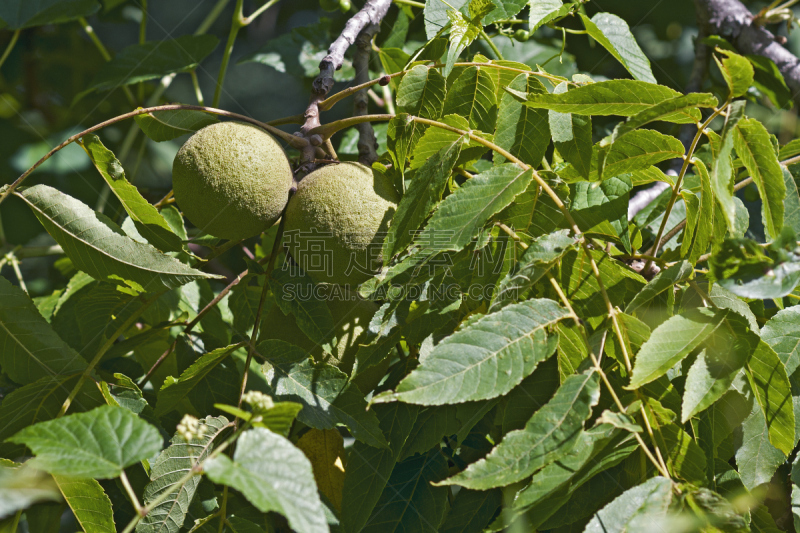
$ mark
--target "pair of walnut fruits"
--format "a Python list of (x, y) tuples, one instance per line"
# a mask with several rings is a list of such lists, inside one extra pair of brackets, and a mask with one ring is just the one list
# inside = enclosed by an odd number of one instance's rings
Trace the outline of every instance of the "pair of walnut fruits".
[[(284, 216), (285, 242), (291, 256), (315, 281), (354, 286), (370, 278), (380, 267), (380, 249), (383, 237), (398, 200), (397, 194), (387, 178), (360, 164), (347, 162), (324, 166), (305, 176), (296, 186), (296, 192), (290, 197), (290, 192), (296, 183), (286, 154), (276, 139), (258, 127), (238, 122), (220, 122), (198, 130), (178, 151), (173, 164), (173, 184), (175, 199), (186, 217), (203, 232), (225, 239), (240, 240), (258, 235)], [(333, 350), (334, 364), (349, 374), (358, 346), (357, 341), (376, 308), (371, 302), (350, 300), (330, 303), (337, 326), (334, 336), (341, 341)], [(285, 316), (276, 307), (266, 314), (267, 337), (288, 340), (307, 349), (316, 358), (323, 357), (321, 349), (316, 347), (300, 331), (291, 315)]]

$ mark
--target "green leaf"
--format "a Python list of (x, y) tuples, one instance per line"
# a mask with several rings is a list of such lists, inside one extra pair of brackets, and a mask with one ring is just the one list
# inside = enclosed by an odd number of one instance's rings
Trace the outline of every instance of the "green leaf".
[(656, 80), (652, 73), (649, 60), (638, 45), (630, 30), (628, 24), (621, 18), (613, 14), (600, 12), (594, 15), (591, 20), (583, 14), (580, 15), (588, 34), (617, 59), (631, 74), (635, 79), (655, 84)]
[(688, 262), (681, 261), (661, 271), (629, 302), (625, 308), (625, 313), (631, 314), (637, 309), (651, 301), (664, 292), (672, 288), (675, 284), (680, 283), (692, 277), (694, 273), (693, 265)]
[(593, 372), (570, 376), (558, 390), (552, 399), (531, 417), (524, 429), (508, 433), (486, 458), (470, 465), (466, 470), (440, 483), (448, 485), (460, 485), (467, 488), (480, 490), (507, 485), (519, 481), (569, 453), (579, 439), (584, 422), (599, 399), (599, 375)]
[(508, 306), (498, 312), (480, 318), (439, 343), (397, 387), (395, 392), (376, 396), (373, 401), (400, 401), (423, 405), (438, 405), (493, 398), (506, 394), (534, 371), (538, 364), (553, 354), (558, 342), (558, 336), (547, 332), (547, 328), (570, 315), (553, 300), (539, 299)]
[(736, 98), (745, 94), (753, 83), (754, 73), (753, 65), (744, 57), (728, 50), (717, 48), (717, 52), (725, 56), (722, 61), (715, 54), (714, 59), (722, 74), (730, 91), (729, 99)]
[(433, 120), (440, 118), (446, 93), (446, 85), (445, 78), (436, 69), (421, 65), (417, 65), (402, 77), (397, 93), (396, 102), (398, 107), (402, 112)]
[(621, 139), (615, 141), (605, 159), (603, 168), (599, 173), (603, 180), (622, 174), (630, 173), (640, 170), (644, 170), (660, 162), (682, 157), (684, 153), (684, 148), (682, 143), (674, 137), (662, 134), (653, 130), (635, 130)]
[(780, 238), (765, 248), (750, 239), (726, 239), (709, 260), (709, 277), (724, 288), (741, 297), (758, 299), (779, 298), (791, 293), (800, 280), (800, 250), (796, 249), (795, 236), (789, 228), (785, 228)]
[(379, 500), (362, 533), (384, 533), (388, 531), (402, 531), (426, 533), (436, 533), (446, 510), (449, 489), (432, 485), (446, 476), (448, 472), (447, 461), (439, 450), (433, 450), (427, 454), (414, 456), (396, 465), (381, 495)]
[(60, 501), (61, 496), (56, 485), (48, 475), (24, 464), (20, 465), (4, 459), (0, 464), (0, 520), (19, 511), (26, 509), (39, 502)]
[(178, 433), (170, 440), (171, 445), (161, 452), (156, 460), (151, 464), (150, 481), (144, 488), (143, 499), (144, 505), (148, 505), (167, 491), (169, 496), (149, 512), (137, 525), (136, 533), (176, 533), (182, 528), (190, 504), (194, 497), (202, 477), (196, 476), (179, 483), (184, 476), (194, 467), (207, 459), (217, 438), (230, 425), (225, 417), (209, 417), (199, 420), (206, 428), (202, 435), (197, 436), (188, 442)]
[(134, 119), (147, 137), (156, 142), (168, 141), (196, 131), (206, 126), (219, 122), (215, 115), (200, 111), (180, 109), (145, 113), (135, 116)]
[(673, 477), (697, 484), (703, 484), (707, 482), (706, 471), (706, 460), (703, 451), (691, 436), (681, 427), (676, 424), (670, 423), (661, 426), (656, 435), (657, 442), (665, 455), (668, 471)]
[(305, 424), (316, 429), (330, 429), (339, 424), (345, 425), (356, 439), (374, 447), (387, 447), (386, 439), (381, 431), (375, 413), (367, 410), (367, 404), (357, 387), (348, 381), (347, 375), (332, 366), (325, 364), (314, 365), (305, 351), (291, 344), (277, 340), (269, 340), (258, 344), (258, 352), (269, 361), (264, 370), (269, 384), (278, 398), (299, 402), (304, 406), (297, 418)]
[(115, 533), (116, 531), (111, 501), (104, 491), (101, 485), (94, 479), (85, 479), (55, 475), (53, 478), (76, 519), (85, 533)]
[[(398, 205), (382, 249), (382, 255), (385, 261), (406, 248), (411, 242), (414, 236), (413, 232), (421, 225), (435, 204), (440, 198), (450, 172), (455, 165), (461, 150), (460, 142), (456, 141), (443, 147), (434, 154), (413, 174), (409, 186)], [(424, 137), (417, 146), (418, 150), (422, 145)]]
[(586, 233), (603, 235), (619, 241), (630, 254), (632, 250), (628, 228), (627, 210), (630, 193), (633, 187), (627, 174), (603, 180), (599, 183), (582, 181), (571, 187), (574, 192), (570, 211), (579, 227)]
[(454, 114), (467, 119), (470, 128), (487, 133), (494, 132), (497, 115), (496, 88), (491, 75), (484, 68), (472, 66), (464, 70), (449, 89), (443, 105), (443, 116)]
[(768, 428), (764, 413), (755, 401), (751, 412), (740, 426), (742, 431), (741, 445), (736, 451), (735, 455), (739, 473), (743, 484), (749, 490), (770, 481), (779, 466), (785, 462), (786, 456), (770, 443)]
[(487, 171), (474, 176), (441, 203), (422, 232), (417, 236), (416, 241), (427, 254), (439, 251), (459, 251), (466, 247), (485, 225), (491, 217), (512, 203), (516, 197), (524, 192), (533, 179), (531, 170), (524, 170), (515, 164), (494, 165)]
[(710, 175), (704, 163), (697, 159), (693, 160), (698, 174), (701, 180), (701, 196), (699, 212), (704, 214), (698, 217), (697, 228), (695, 233), (691, 251), (688, 259), (690, 263), (695, 264), (700, 257), (705, 254), (712, 239), (714, 224), (714, 218), (718, 211), (715, 207), (714, 194)]
[[(14, 390), (4, 397), (0, 407), (0, 435), (12, 435), (22, 429), (37, 423), (55, 418), (72, 390), (76, 385), (80, 376), (64, 376), (52, 377), (48, 376)], [(73, 411), (84, 411), (105, 403), (94, 382), (87, 380), (71, 403)], [(18, 457), (27, 454), (23, 446), (13, 445), (7, 441), (0, 443), (0, 457)]]
[(442, 533), (481, 533), (502, 503), (502, 491), (498, 490), (484, 491), (474, 491), (462, 488), (457, 495), (451, 509), (439, 530)]
[[(569, 113), (563, 113), (549, 109), (548, 115), (550, 131), (555, 147), (560, 155), (584, 178), (588, 178), (591, 170), (592, 150), (592, 125), (591, 118)], [(566, 93), (568, 87), (565, 81), (555, 87), (553, 94), (562, 94)]]
[[(607, 307), (596, 278), (593, 274), (584, 250), (568, 252), (561, 261), (560, 283), (577, 314), (593, 328), (597, 328), (607, 317)], [(646, 285), (645, 279), (599, 250), (592, 250), (591, 254), (598, 267), (602, 281), (612, 305), (622, 307)]]
[[(571, 113), (583, 115), (606, 115), (633, 116), (662, 102), (682, 96), (681, 94), (667, 87), (636, 80), (609, 80), (576, 87), (561, 94), (524, 93), (510, 89), (505, 89), (524, 104), (530, 107), (546, 109), (562, 113)], [(678, 113), (672, 116), (670, 121), (681, 123), (693, 123), (700, 118), (699, 112), (690, 116)]]
[(795, 422), (792, 400), (791, 386), (784, 365), (774, 350), (764, 340), (759, 340), (757, 347), (748, 360), (746, 367), (746, 373), (756, 399), (764, 414), (768, 430), (770, 444), (788, 456), (794, 448)]
[[(462, 52), (479, 36), (482, 30), (482, 26), (480, 20), (480, 16), (473, 18), (468, 18), (458, 11), (448, 10), (447, 14), (450, 21), (450, 31), (449, 40), (450, 44), (443, 73), (444, 77), (448, 77), (453, 69), (453, 66)], [(471, 2), (470, 7), (471, 12), (475, 2)], [(492, 9), (493, 4), (489, 3), (488, 9)]]
[(23, 385), (32, 383), (44, 376), (52, 377), (80, 372), (86, 368), (86, 361), (63, 341), (39, 313), (29, 296), (21, 289), (13, 285), (6, 279), (0, 276), (0, 319), (0, 363), (4, 372), (14, 381)]
[(6, 22), (8, 30), (14, 30), (49, 24), (57, 24), (69, 21), (84, 16), (88, 16), (96, 12), (100, 6), (96, 0), (4, 0), (0, 5), (0, 21)]
[[(782, 165), (783, 177), (786, 190), (786, 195), (783, 202), (784, 206), (784, 218), (783, 225), (793, 230), (796, 234), (800, 233), (800, 195), (798, 192), (797, 184), (791, 171)], [(796, 169), (796, 165), (791, 168)]]
[(717, 99), (709, 93), (694, 93), (683, 96), (678, 96), (661, 102), (639, 112), (617, 126), (612, 135), (612, 141), (616, 142), (622, 137), (639, 128), (654, 121), (661, 121), (679, 123), (687, 123), (698, 122), (701, 116), (698, 108), (706, 108), (715, 107), (718, 103)]
[[(503, 91), (499, 98), (498, 116), (494, 142), (524, 162), (534, 167), (538, 166), (542, 160), (549, 145), (551, 135), (545, 110), (537, 110), (523, 105), (510, 94)], [(528, 93), (547, 92), (542, 83), (534, 76), (526, 74), (520, 74), (507, 86), (512, 89), (524, 91)], [(494, 162), (505, 162), (505, 158), (499, 154), (494, 154)]]
[(385, 405), (377, 405), (372, 408), (378, 417), (381, 429), (386, 436), (391, 449), (372, 447), (357, 441), (353, 445), (349, 451), (344, 481), (341, 521), (344, 531), (361, 531), (377, 504), (394, 468), (396, 462), (417, 417), (419, 407), (400, 403)]
[(734, 379), (743, 367), (758, 344), (758, 336), (746, 330), (746, 322), (729, 315), (726, 327), (722, 327), (711, 334), (705, 343), (706, 348), (699, 354), (687, 373), (681, 413), (681, 422), (684, 423), (701, 411), (705, 410), (724, 395), (729, 389)]
[(738, 122), (735, 129), (732, 133), (736, 152), (747, 169), (756, 185), (762, 199), (762, 212), (767, 232), (772, 239), (777, 238), (783, 226), (784, 218), (784, 200), (787, 191), (784, 181), (783, 171), (771, 143), (769, 134), (765, 127), (757, 120), (750, 118), (744, 118)]
[(483, 20), (483, 24), (486, 25), (490, 24), (498, 20), (504, 20), (514, 18), (525, 6), (528, 2), (528, 0), (492, 0), (495, 7)]
[(787, 375), (791, 377), (800, 365), (800, 307), (790, 307), (780, 311), (765, 324), (761, 331), (761, 337), (777, 354), (784, 366)]
[(29, 426), (8, 439), (12, 442), (26, 445), (37, 456), (29, 461), (30, 465), (57, 475), (106, 479), (119, 476), (123, 468), (150, 457), (161, 449), (161, 438), (157, 429), (122, 407), (102, 406), (85, 413), (74, 414), (61, 418)]
[(159, 211), (143, 198), (136, 187), (126, 180), (124, 169), (113, 153), (105, 147), (96, 135), (90, 134), (81, 138), (80, 143), (97, 169), (105, 180), (111, 190), (117, 197), (138, 231), (149, 243), (162, 251), (182, 251), (182, 240), (176, 235)]
[(630, 384), (626, 388), (635, 389), (653, 381), (664, 374), (696, 348), (713, 332), (719, 327), (726, 315), (727, 311), (715, 312), (707, 308), (690, 309), (679, 315), (674, 316), (663, 323), (653, 331), (650, 338), (642, 347), (636, 357)]
[(672, 481), (666, 478), (658, 476), (651, 479), (642, 484), (629, 489), (599, 511), (586, 526), (585, 533), (623, 533), (629, 531), (648, 531), (653, 524), (653, 519), (662, 519), (666, 513), (672, 501)]
[[(416, 170), (428, 164), (429, 159), (444, 148), (457, 145), (464, 152), (461, 156), (465, 162), (473, 160), (483, 154), (488, 149), (469, 139), (466, 134), (462, 134), (436, 127), (428, 127), (416, 144), (411, 155), (411, 169)], [(443, 123), (466, 132), (470, 130), (470, 126), (466, 118), (456, 115), (446, 115), (439, 120)], [(491, 141), (491, 135), (483, 136)]]
[(793, 108), (792, 93), (787, 86), (784, 77), (778, 68), (772, 60), (762, 56), (756, 55), (747, 55), (746, 57), (752, 65), (754, 69), (754, 85), (760, 92), (767, 96), (776, 108), (785, 109)]
[(710, 178), (713, 192), (725, 217), (729, 228), (735, 228), (735, 211), (733, 184), (733, 178), (730, 153), (734, 145), (736, 126), (744, 116), (745, 101), (734, 101), (728, 108), (728, 114), (721, 135), (721, 141), (712, 166)]
[(570, 230), (560, 230), (549, 234), (544, 235), (533, 241), (525, 251), (513, 271), (509, 272), (501, 282), (494, 294), (490, 310), (492, 312), (496, 311), (510, 303), (514, 303), (543, 276), (550, 270), (556, 261), (569, 251), (578, 245), (577, 239), (570, 235)]
[(467, 10), (470, 0), (449, 0), (445, 3), (440, 0), (425, 0), (424, 20), (427, 39), (433, 39), (449, 22), (447, 11), (453, 9), (458, 10), (465, 14), (468, 14)]
[(529, 30), (532, 35), (537, 29), (553, 20), (566, 16), (569, 12), (572, 6), (569, 4), (563, 4), (562, 0), (529, 0), (530, 5), (529, 20)]
[(296, 297), (297, 292), (289, 291), (290, 287), (294, 290), (312, 288), (314, 284), (310, 276), (299, 268), (284, 268), (271, 271), (269, 278), (269, 285), (278, 306), (285, 315), (293, 315), (299, 328), (315, 343), (324, 346), (332, 341), (331, 336), (335, 330), (334, 319), (329, 308), (324, 299), (312, 298), (300, 298)]
[(222, 454), (204, 462), (204, 470), (213, 481), (234, 488), (243, 494), (261, 512), (276, 512), (286, 517), (291, 528), (299, 533), (327, 533), (329, 529), (317, 490), (310, 462), (301, 451), (285, 438), (260, 427), (245, 432), (238, 440), (233, 460)]
[(174, 39), (159, 41), (154, 41), (128, 46), (116, 55), (113, 60), (103, 64), (93, 79), (89, 90), (98, 90), (103, 91), (152, 79), (160, 78), (166, 75), (194, 70), (214, 49), (219, 41), (214, 35), (185, 35)]
[(175, 288), (196, 279), (219, 278), (220, 276), (200, 272), (169, 256), (163, 254), (150, 245), (139, 243), (125, 236), (117, 225), (103, 215), (94, 211), (78, 200), (45, 185), (35, 185), (17, 193), (33, 210), (36, 216), (45, 228), (62, 247), (75, 266), (98, 280), (121, 280), (133, 282), (148, 292)]
[(207, 378), (215, 371), (218, 371), (218, 366), (236, 350), (241, 347), (240, 343), (216, 349), (203, 355), (184, 371), (177, 380), (168, 380), (158, 393), (158, 398), (155, 411), (156, 415), (160, 417), (174, 409), (181, 410), (181, 402)]
[(294, 402), (276, 402), (266, 411), (260, 410), (256, 413), (228, 405), (222, 404), (215, 404), (214, 407), (226, 413), (250, 422), (253, 427), (262, 427), (287, 438), (295, 419), (302, 408), (302, 405)]

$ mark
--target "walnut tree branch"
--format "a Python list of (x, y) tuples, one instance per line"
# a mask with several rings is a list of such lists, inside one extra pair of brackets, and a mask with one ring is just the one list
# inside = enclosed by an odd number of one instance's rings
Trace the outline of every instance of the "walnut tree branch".
[[(353, 62), (356, 73), (354, 83), (358, 85), (369, 82), (369, 62), (372, 39), (379, 29), (378, 24), (368, 24), (359, 34), (356, 40), (356, 51)], [(377, 160), (377, 151), (378, 145), (371, 122), (364, 122), (356, 126), (359, 133), (358, 150), (360, 163), (369, 166)], [(362, 89), (354, 94), (354, 116), (360, 116), (367, 115), (369, 104), (368, 89)]]
[(300, 133), (305, 137), (313, 129), (320, 126), (319, 113), (319, 104), (326, 96), (334, 84), (334, 72), (340, 69), (343, 63), (345, 53), (350, 46), (354, 44), (358, 36), (367, 25), (379, 25), (390, 7), (392, 0), (368, 0), (363, 8), (347, 22), (341, 34), (330, 46), (327, 54), (319, 64), (320, 74), (313, 80), (311, 101), (304, 114), (305, 120)]
[(729, 40), (740, 53), (748, 55), (758, 55), (772, 60), (781, 72), (792, 94), (795, 107), (800, 109), (800, 59), (781, 45), (778, 38), (764, 27), (755, 23), (753, 14), (738, 0), (694, 0), (698, 25), (706, 30), (708, 35), (719, 35)]

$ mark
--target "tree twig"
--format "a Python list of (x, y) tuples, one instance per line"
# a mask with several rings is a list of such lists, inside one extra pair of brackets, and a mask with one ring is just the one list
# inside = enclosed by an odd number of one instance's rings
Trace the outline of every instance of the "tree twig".
[[(308, 137), (311, 130), (320, 126), (320, 104), (334, 85), (334, 72), (340, 69), (344, 60), (344, 54), (350, 46), (354, 44), (358, 36), (368, 24), (379, 25), (390, 7), (392, 0), (367, 0), (363, 8), (352, 17), (346, 24), (341, 34), (330, 46), (327, 54), (320, 63), (319, 68), (320, 72), (312, 84), (312, 95), (310, 103), (304, 114), (305, 120), (300, 132), (301, 136)], [(304, 162), (308, 165), (313, 165), (313, 154), (308, 150), (304, 150), (303, 156)]]
[[(379, 29), (378, 24), (368, 24), (359, 34), (356, 40), (356, 51), (353, 62), (356, 73), (354, 83), (359, 86), (369, 81), (369, 61), (371, 49), (371, 41)], [(359, 133), (358, 150), (360, 163), (369, 166), (378, 159), (377, 151), (378, 145), (371, 122), (364, 122), (356, 126)], [(354, 96), (354, 116), (363, 116), (368, 114), (369, 100), (368, 89), (360, 89)]]

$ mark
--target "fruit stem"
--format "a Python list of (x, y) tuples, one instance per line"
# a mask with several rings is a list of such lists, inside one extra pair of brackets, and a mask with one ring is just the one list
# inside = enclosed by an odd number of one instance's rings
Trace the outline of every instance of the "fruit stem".
[(0, 68), (2, 66), (14, 47), (18, 40), (21, 30), (19, 29), (13, 33), (10, 41), (3, 53), (0, 57)]
[(228, 37), (224, 54), (217, 79), (215, 92), (212, 103), (213, 108), (219, 106), (222, 88), (228, 65), (235, 41), (239, 30), (246, 25), (242, 12), (243, 4), (243, 0), (237, 0), (232, 20), (231, 28)]

